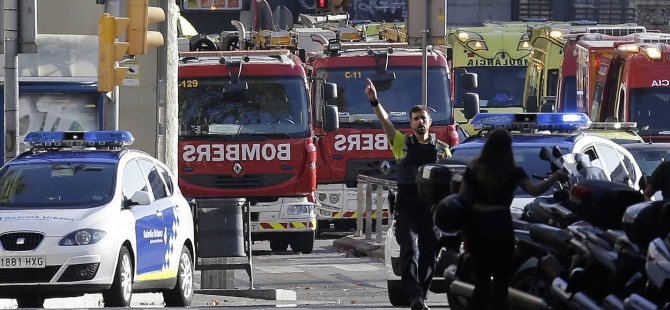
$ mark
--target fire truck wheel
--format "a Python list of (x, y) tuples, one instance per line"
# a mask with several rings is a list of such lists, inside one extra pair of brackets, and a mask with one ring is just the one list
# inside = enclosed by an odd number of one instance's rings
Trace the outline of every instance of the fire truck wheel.
[(276, 237), (270, 240), (270, 247), (273, 252), (277, 252), (286, 251), (288, 247), (289, 243), (289, 242), (286, 238), (280, 237)]
[(310, 254), (313, 249), (315, 238), (315, 231), (311, 231), (307, 232), (296, 233), (291, 242), (291, 249), (296, 253)]

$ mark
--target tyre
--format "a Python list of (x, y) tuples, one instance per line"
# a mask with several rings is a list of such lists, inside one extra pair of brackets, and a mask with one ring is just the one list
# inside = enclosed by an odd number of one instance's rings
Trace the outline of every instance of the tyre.
[(43, 303), (44, 305), (45, 298), (38, 296), (18, 296), (16, 299), (18, 307), (19, 308), (43, 308)]
[(103, 292), (103, 300), (106, 307), (129, 307), (131, 303), (133, 278), (133, 265), (131, 256), (129, 250), (124, 246), (122, 246), (119, 255), (113, 283), (109, 289)]
[(164, 291), (163, 294), (164, 300), (167, 307), (185, 307), (189, 306), (192, 300), (194, 292), (193, 281), (193, 261), (189, 249), (184, 245), (180, 256), (177, 277), (177, 282), (174, 288), (168, 291)]
[(286, 251), (288, 247), (289, 243), (285, 238), (281, 237), (277, 237), (270, 240), (270, 247), (273, 252), (277, 252)]
[(315, 239), (315, 231), (311, 231), (307, 232), (296, 233), (291, 242), (291, 249), (296, 253), (310, 254), (313, 250), (314, 243)]
[(387, 290), (389, 298), (390, 303), (394, 306), (409, 306), (410, 302), (406, 296), (402, 284), (401, 280), (387, 280)]

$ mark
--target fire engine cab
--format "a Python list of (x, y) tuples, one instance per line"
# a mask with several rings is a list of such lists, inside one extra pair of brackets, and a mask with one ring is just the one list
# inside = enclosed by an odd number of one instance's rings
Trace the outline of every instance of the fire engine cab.
[[(286, 50), (193, 52), (180, 53), (179, 75), (179, 184), (185, 195), (201, 201), (213, 198), (243, 197), (250, 201), (252, 240), (269, 240), (272, 251), (284, 251), (290, 246), (294, 252), (311, 253), (315, 239), (316, 221), (313, 196), (316, 186), (317, 151), (314, 140), (310, 100), (306, 75), (300, 59)], [(334, 99), (335, 86), (330, 83), (323, 86), (325, 99)], [(336, 118), (334, 110), (330, 110), (329, 114)]]
[[(346, 43), (335, 40), (321, 40), (325, 47), (324, 52), (307, 55), (306, 68), (312, 78), (313, 116), (315, 123), (315, 131), (319, 137), (317, 144), (317, 212), (320, 228), (332, 222), (337, 230), (353, 227), (356, 218), (364, 214), (357, 214), (357, 175), (362, 175), (386, 179), (394, 179), (395, 161), (385, 134), (363, 90), (367, 84), (367, 79), (372, 80), (378, 92), (380, 102), (389, 113), (390, 119), (398, 130), (410, 132), (409, 110), (412, 106), (421, 104), (422, 62), (422, 52), (420, 48), (411, 48), (405, 43), (371, 42), (360, 42)], [(446, 148), (458, 142), (450, 90), (450, 71), (446, 54), (438, 50), (430, 50), (427, 55), (427, 87), (429, 95), (427, 102), (433, 121), (430, 133)], [(336, 106), (339, 113), (339, 129), (327, 131), (329, 121), (324, 112), (331, 106)], [(321, 86), (328, 82), (337, 84), (337, 99), (324, 100)], [(385, 202), (383, 218), (388, 219), (387, 202)], [(378, 214), (372, 214), (374, 220), (379, 219)]]

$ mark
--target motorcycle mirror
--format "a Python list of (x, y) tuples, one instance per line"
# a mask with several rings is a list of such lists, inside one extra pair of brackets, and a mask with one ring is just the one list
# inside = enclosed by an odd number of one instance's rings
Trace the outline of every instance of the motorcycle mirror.
[(543, 146), (540, 151), (540, 153), (539, 155), (542, 160), (549, 161), (551, 160), (551, 152), (549, 148), (545, 146)]
[(569, 279), (569, 284), (567, 290), (574, 292), (581, 291), (584, 283), (585, 282), (584, 273), (585, 275), (585, 271), (584, 269), (580, 267), (576, 267), (570, 272)]
[(556, 145), (554, 145), (552, 149), (552, 155), (556, 158), (560, 158), (562, 155), (560, 148)]

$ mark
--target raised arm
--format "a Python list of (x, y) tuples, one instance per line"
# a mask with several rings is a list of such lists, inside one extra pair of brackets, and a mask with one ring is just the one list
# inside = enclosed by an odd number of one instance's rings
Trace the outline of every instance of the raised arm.
[(556, 181), (560, 181), (567, 180), (568, 176), (564, 172), (558, 171), (553, 174), (547, 179), (541, 182), (537, 183), (531, 182), (529, 178), (524, 178), (520, 183), (520, 187), (529, 194), (534, 196), (538, 196), (547, 191)]
[(371, 80), (367, 79), (368, 84), (365, 89), (365, 93), (367, 96), (380, 122), (390, 144), (392, 145), (394, 140), (396, 130), (392, 122), (388, 119), (388, 115), (381, 104), (379, 103), (376, 90)]

